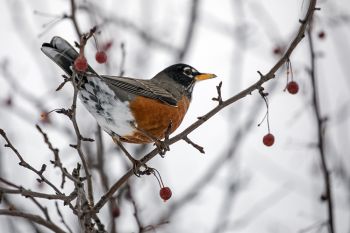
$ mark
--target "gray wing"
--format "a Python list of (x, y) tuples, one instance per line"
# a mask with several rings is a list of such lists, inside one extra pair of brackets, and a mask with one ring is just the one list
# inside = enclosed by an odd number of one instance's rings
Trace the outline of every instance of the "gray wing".
[(163, 88), (160, 87), (155, 83), (151, 80), (131, 79), (131, 78), (115, 76), (102, 75), (101, 77), (117, 94), (119, 90), (115, 90), (115, 88), (119, 88), (127, 92), (135, 95), (139, 95), (145, 97), (158, 100), (172, 106), (177, 106), (178, 101), (173, 95)]

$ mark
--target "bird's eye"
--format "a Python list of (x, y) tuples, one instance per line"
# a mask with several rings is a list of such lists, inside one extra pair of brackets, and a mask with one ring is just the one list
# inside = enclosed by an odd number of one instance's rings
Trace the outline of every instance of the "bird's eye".
[(192, 69), (189, 67), (185, 67), (183, 71), (183, 73), (187, 76), (192, 77), (193, 75)]

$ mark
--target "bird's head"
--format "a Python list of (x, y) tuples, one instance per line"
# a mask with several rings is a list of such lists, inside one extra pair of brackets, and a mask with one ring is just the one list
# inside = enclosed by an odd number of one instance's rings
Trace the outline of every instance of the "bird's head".
[(217, 76), (214, 74), (206, 73), (202, 73), (197, 70), (191, 66), (186, 64), (178, 63), (180, 64), (175, 64), (164, 69), (161, 73), (165, 74), (166, 76), (185, 88), (188, 92), (192, 93), (193, 88), (195, 84), (199, 81), (215, 78)]

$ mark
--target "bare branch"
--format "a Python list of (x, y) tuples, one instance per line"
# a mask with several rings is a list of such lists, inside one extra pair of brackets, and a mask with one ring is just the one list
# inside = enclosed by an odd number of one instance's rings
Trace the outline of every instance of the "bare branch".
[(0, 215), (4, 215), (18, 217), (24, 218), (30, 221), (34, 222), (47, 228), (57, 233), (66, 233), (65, 231), (55, 224), (51, 222), (46, 220), (39, 216), (14, 210), (12, 210), (0, 209)]
[(129, 192), (129, 197), (133, 207), (134, 213), (133, 213), (138, 229), (138, 233), (139, 233), (143, 232), (143, 228), (140, 217), (140, 214), (137, 207), (136, 201), (132, 192), (130, 184), (128, 182), (127, 187), (127, 188)]
[(311, 68), (310, 73), (313, 92), (312, 93), (312, 100), (313, 104), (312, 104), (317, 124), (317, 145), (320, 157), (323, 176), (325, 188), (324, 194), (321, 195), (321, 200), (325, 201), (327, 202), (328, 218), (328, 225), (329, 233), (335, 233), (334, 217), (333, 200), (332, 185), (331, 181), (330, 174), (326, 158), (324, 138), (325, 122), (324, 118), (321, 114), (319, 92), (317, 85), (316, 76), (316, 59), (312, 35), (312, 26), (310, 26), (307, 32), (308, 36), (309, 45), (310, 51), (310, 58)]
[(37, 192), (26, 189), (22, 187), (19, 187), (19, 189), (9, 189), (1, 187), (0, 188), (0, 192), (7, 194), (20, 194), (25, 197), (33, 197), (46, 199), (51, 200), (56, 200), (71, 201), (69, 197), (63, 194), (56, 195), (54, 194), (46, 194), (41, 192)]
[(70, 233), (73, 233), (71, 229), (67, 224), (65, 221), (63, 216), (60, 210), (57, 202), (55, 202), (55, 206), (56, 206), (57, 213), (59, 216), (63, 225), (65, 226)]
[(214, 101), (218, 101), (218, 103), (219, 105), (223, 103), (221, 92), (222, 82), (222, 80), (217, 87), (216, 85), (216, 87), (218, 95), (218, 97), (215, 97), (211, 99)]
[(66, 83), (72, 81), (72, 78), (65, 76), (67, 75), (62, 75), (64, 79), (64, 81), (57, 87), (55, 91), (58, 91), (62, 89)]
[(199, 152), (204, 154), (205, 152), (203, 147), (198, 145), (199, 144), (194, 143), (193, 141), (188, 138), (188, 136), (184, 136), (183, 139), (185, 141), (189, 144), (191, 145), (199, 151)]
[[(91, 176), (89, 168), (87, 164), (86, 157), (83, 152), (81, 146), (82, 137), (77, 123), (76, 116), (76, 105), (78, 93), (78, 84), (72, 81), (74, 89), (73, 99), (71, 107), (72, 116), (71, 120), (73, 124), (74, 129), (76, 136), (77, 143), (75, 147), (77, 151), (82, 162), (87, 179), (88, 191), (88, 198), (90, 206), (94, 206), (93, 194), (93, 190)], [(74, 74), (72, 75), (76, 75), (78, 74)]]
[(185, 39), (183, 43), (182, 47), (178, 54), (177, 60), (181, 61), (182, 60), (184, 59), (186, 54), (188, 53), (192, 40), (195, 28), (196, 24), (197, 26), (198, 12), (200, 0), (192, 0), (191, 2), (191, 6), (189, 16), (189, 20), (186, 33)]
[(70, 18), (72, 22), (78, 37), (79, 39), (82, 35), (82, 33), (78, 23), (77, 20), (76, 14), (77, 8), (75, 0), (70, 0), (71, 12), (69, 13), (71, 13), (69, 17)]
[(40, 182), (43, 182), (49, 185), (56, 193), (57, 194), (62, 194), (58, 188), (48, 180), (46, 179), (42, 173), (43, 173), (43, 169), (39, 170), (36, 169), (26, 162), (18, 151), (12, 144), (8, 138), (4, 130), (0, 129), (0, 134), (5, 140), (7, 144), (5, 144), (5, 147), (9, 147), (16, 155), (20, 161), (19, 165), (24, 167), (32, 171), (40, 177)]
[(64, 168), (59, 156), (59, 151), (58, 149), (53, 147), (46, 133), (45, 134), (39, 125), (36, 125), (37, 130), (41, 133), (44, 139), (45, 144), (47, 144), (49, 149), (53, 152), (54, 156), (54, 161), (51, 161), (51, 163), (55, 166), (59, 167), (62, 173), (62, 177), (61, 188), (65, 187), (64, 186), (65, 181), (65, 177), (67, 177), (74, 182), (80, 182), (79, 180), (75, 179), (72, 175), (68, 173), (68, 171)]

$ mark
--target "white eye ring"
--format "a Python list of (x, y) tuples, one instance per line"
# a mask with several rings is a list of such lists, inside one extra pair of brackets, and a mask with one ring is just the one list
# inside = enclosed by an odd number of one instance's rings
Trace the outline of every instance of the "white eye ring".
[(193, 77), (193, 72), (192, 68), (188, 67), (185, 67), (183, 70), (183, 72), (186, 76)]

